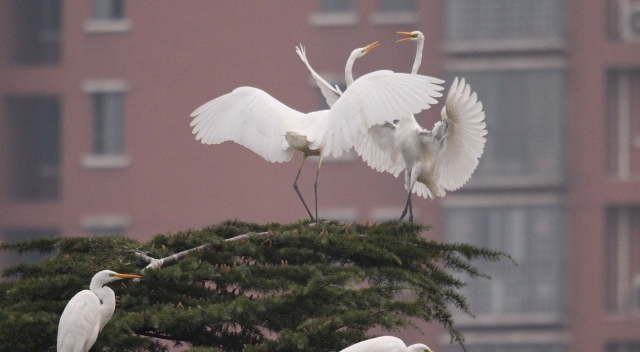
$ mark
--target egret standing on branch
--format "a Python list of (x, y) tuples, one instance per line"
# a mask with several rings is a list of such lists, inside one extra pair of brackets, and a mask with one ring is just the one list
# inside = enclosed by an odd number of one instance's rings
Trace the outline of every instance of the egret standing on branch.
[(350, 346), (340, 351), (341, 352), (433, 352), (429, 347), (423, 344), (415, 344), (408, 347), (405, 344), (401, 339), (391, 336), (382, 336), (375, 338), (365, 340)]
[(433, 98), (443, 96), (438, 91), (443, 89), (438, 85), (444, 81), (432, 77), (399, 73), (383, 70), (370, 73), (359, 78), (335, 102), (330, 110), (317, 111), (305, 114), (290, 108), (260, 89), (249, 87), (240, 87), (199, 107), (190, 115), (194, 118), (191, 123), (196, 139), (205, 144), (217, 144), (227, 141), (233, 141), (246, 147), (271, 162), (283, 162), (291, 160), (294, 150), (303, 152), (303, 162), (309, 155), (316, 155), (320, 158), (314, 186), (315, 193), (316, 217), (314, 218), (298, 192), (312, 221), (317, 221), (317, 180), (323, 157), (330, 154), (337, 158), (354, 145), (358, 136), (372, 126), (391, 119), (420, 112), (438, 101)]
[(57, 352), (87, 352), (93, 345), (97, 338), (98, 334), (111, 318), (114, 312), (116, 303), (114, 291), (107, 287), (102, 287), (107, 283), (122, 279), (142, 278), (138, 275), (128, 274), (121, 274), (108, 270), (103, 270), (93, 276), (90, 286), (90, 290), (84, 290), (78, 293), (69, 301), (62, 314), (59, 322), (57, 342)]
[[(446, 190), (453, 191), (464, 185), (477, 166), (485, 145), (486, 126), (482, 109), (482, 103), (478, 101), (476, 93), (472, 93), (463, 78), (459, 83), (456, 77), (449, 91), (441, 114), (442, 120), (436, 123), (431, 131), (422, 128), (411, 114), (401, 118), (395, 123), (378, 124), (369, 129), (366, 134), (360, 135), (354, 149), (374, 169), (391, 173), (397, 177), (401, 171), (405, 170), (405, 188), (408, 192), (407, 202), (399, 220), (403, 220), (409, 210), (409, 221), (413, 221), (411, 198), (413, 192), (425, 198), (444, 197)], [(416, 75), (421, 62), (424, 36), (420, 31), (397, 33), (409, 36), (398, 41), (415, 41), (418, 46), (411, 74)]]

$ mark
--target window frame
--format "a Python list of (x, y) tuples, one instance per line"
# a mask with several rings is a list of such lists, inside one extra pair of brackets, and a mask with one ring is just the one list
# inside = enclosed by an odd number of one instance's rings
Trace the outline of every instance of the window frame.
[[(103, 80), (88, 80), (83, 83), (81, 88), (83, 92), (87, 94), (90, 99), (91, 111), (91, 119), (92, 123), (91, 128), (91, 143), (92, 141), (91, 151), (81, 159), (82, 166), (88, 169), (110, 169), (125, 168), (129, 166), (131, 162), (130, 158), (127, 154), (125, 146), (126, 142), (126, 96), (130, 89), (130, 85), (127, 81), (116, 79), (107, 79)], [(97, 153), (93, 150), (93, 146), (95, 135), (95, 110), (94, 102), (95, 94), (123, 94), (122, 119), (122, 134), (123, 152), (120, 154), (105, 154)]]
[(85, 32), (89, 34), (122, 33), (126, 33), (132, 31), (132, 25), (130, 20), (126, 14), (127, 0), (117, 0), (122, 2), (122, 17), (104, 18), (98, 18), (94, 17), (95, 0), (91, 0), (90, 12), (90, 18), (86, 20), (83, 28)]
[[(511, 192), (504, 194), (495, 194), (473, 195), (455, 194), (449, 195), (442, 200), (443, 213), (449, 210), (477, 208), (482, 209), (507, 207), (552, 206), (560, 207), (565, 210), (564, 217), (561, 224), (564, 238), (561, 239), (562, 245), (567, 248), (569, 237), (568, 200), (562, 195), (554, 192), (518, 193)], [(474, 313), (477, 317), (470, 317), (458, 311), (452, 311), (457, 324), (460, 328), (484, 328), (489, 327), (493, 328), (500, 327), (506, 328), (523, 327), (540, 327), (565, 326), (569, 323), (567, 292), (571, 288), (566, 284), (558, 289), (560, 309), (555, 312), (526, 312), (504, 313)], [(568, 277), (569, 263), (566, 259), (560, 258), (562, 270), (564, 270), (563, 276)], [(446, 240), (450, 241), (445, 220), (443, 235)], [(474, 307), (471, 307), (472, 312)]]
[[(565, 76), (564, 83), (568, 82), (568, 64), (565, 58), (557, 56), (533, 57), (524, 57), (472, 58), (449, 58), (445, 63), (444, 70), (448, 76), (451, 72), (471, 73), (513, 71), (524, 72), (528, 71), (559, 70), (563, 71)], [(559, 174), (554, 176), (539, 176), (533, 175), (500, 177), (494, 176), (479, 180), (475, 171), (462, 190), (493, 190), (502, 189), (506, 190), (564, 188), (567, 182), (568, 170), (565, 165), (564, 170), (559, 170)], [(561, 159), (558, 163), (561, 168), (566, 163), (568, 147), (566, 139), (561, 136), (560, 141), (562, 149), (558, 155)], [(566, 134), (568, 110), (568, 96), (565, 96), (563, 113), (564, 119), (560, 122), (562, 133)], [(483, 101), (482, 92), (478, 92), (478, 100)], [(481, 164), (486, 157), (483, 155), (480, 160)], [(491, 136), (491, 129), (488, 125), (489, 136)]]

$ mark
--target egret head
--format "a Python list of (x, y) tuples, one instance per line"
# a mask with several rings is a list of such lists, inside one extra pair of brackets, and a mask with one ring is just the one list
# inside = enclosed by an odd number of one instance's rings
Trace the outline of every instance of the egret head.
[(361, 58), (371, 50), (376, 47), (380, 45), (379, 44), (376, 40), (376, 42), (370, 44), (364, 47), (360, 48), (354, 50), (351, 55), (355, 57), (356, 58)]
[(110, 270), (103, 270), (94, 275), (92, 279), (92, 285), (94, 282), (97, 284), (103, 285), (107, 283), (123, 279), (141, 278), (141, 276), (133, 274), (120, 274)]
[(412, 32), (397, 32), (397, 34), (401, 34), (407, 36), (407, 37), (396, 41), (396, 42), (411, 41), (424, 41), (425, 38), (422, 32), (418, 31), (414, 31)]

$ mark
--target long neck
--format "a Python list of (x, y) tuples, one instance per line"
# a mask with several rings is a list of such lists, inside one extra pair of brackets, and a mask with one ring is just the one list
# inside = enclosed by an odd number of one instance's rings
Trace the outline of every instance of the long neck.
[(349, 87), (354, 81), (352, 73), (352, 69), (355, 62), (357, 58), (355, 52), (353, 52), (349, 57), (346, 64), (345, 69), (345, 79), (347, 87)]
[(424, 40), (418, 40), (416, 54), (411, 73), (416, 75), (421, 64), (422, 58), (422, 53), (424, 44)]
[(92, 282), (90, 290), (95, 293), (102, 303), (100, 313), (100, 331), (111, 318), (114, 312), (116, 304), (115, 295), (113, 291), (108, 287), (100, 287)]

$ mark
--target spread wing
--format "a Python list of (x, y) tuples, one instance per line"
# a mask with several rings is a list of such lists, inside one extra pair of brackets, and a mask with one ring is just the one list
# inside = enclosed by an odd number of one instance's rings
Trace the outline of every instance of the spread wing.
[(476, 92), (471, 93), (471, 87), (465, 83), (464, 77), (459, 83), (456, 77), (448, 93), (445, 105), (441, 113), (442, 121), (437, 123), (432, 132), (432, 136), (440, 145), (439, 153), (435, 158), (435, 178), (441, 187), (450, 191), (456, 190), (466, 183), (477, 166), (484, 149), (486, 138), (484, 137), (487, 133), (484, 113), (482, 109), (482, 103), (477, 100)]
[(443, 88), (437, 85), (444, 81), (431, 77), (413, 74), (399, 73), (383, 70), (366, 74), (355, 81), (334, 104), (330, 111), (326, 122), (327, 126), (322, 142), (325, 155), (331, 154), (337, 157), (354, 146), (359, 134), (366, 134), (368, 129), (372, 126), (413, 114), (429, 108), (431, 104), (438, 102), (433, 98), (443, 96), (438, 92)]
[(298, 47), (296, 47), (296, 51), (311, 73), (312, 76), (315, 80), (323, 95), (324, 96), (329, 107), (332, 107), (342, 94), (339, 89), (333, 87), (317, 73), (313, 69), (310, 65), (306, 57), (305, 48), (301, 45)]
[(380, 172), (388, 172), (397, 177), (401, 171), (405, 169), (405, 164), (400, 149), (395, 147), (395, 136), (396, 126), (386, 121), (385, 123), (373, 126), (368, 130), (366, 134), (360, 134), (357, 139), (354, 149), (370, 167)]
[(293, 152), (284, 138), (285, 131), (296, 123), (295, 121), (305, 115), (288, 107), (260, 89), (251, 87), (239, 87), (232, 92), (210, 101), (199, 107), (190, 115), (194, 118), (190, 125), (194, 127), (192, 133), (196, 135), (196, 139), (205, 144), (217, 144), (227, 141), (233, 141), (244, 146), (271, 162), (282, 162), (291, 160)]
[(74, 296), (67, 305), (61, 316), (58, 329), (57, 346), (57, 351), (85, 351), (84, 347), (88, 342), (92, 345), (97, 335), (100, 312), (100, 301), (94, 293), (88, 290), (83, 290)]

